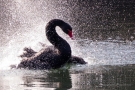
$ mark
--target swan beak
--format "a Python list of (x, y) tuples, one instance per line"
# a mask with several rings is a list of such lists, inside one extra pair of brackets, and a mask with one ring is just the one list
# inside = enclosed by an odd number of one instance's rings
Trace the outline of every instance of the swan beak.
[(73, 41), (72, 31), (70, 30), (68, 30), (68, 34), (69, 36)]

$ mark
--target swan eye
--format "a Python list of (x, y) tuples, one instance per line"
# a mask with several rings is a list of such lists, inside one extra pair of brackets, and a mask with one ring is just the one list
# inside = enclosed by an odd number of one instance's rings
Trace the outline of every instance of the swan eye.
[(73, 39), (72, 35), (72, 31), (70, 30), (68, 30), (68, 35), (69, 35), (71, 39)]

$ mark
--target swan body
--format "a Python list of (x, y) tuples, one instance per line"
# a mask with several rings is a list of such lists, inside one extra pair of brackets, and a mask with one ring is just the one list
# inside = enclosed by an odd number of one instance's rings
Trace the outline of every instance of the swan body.
[(62, 38), (57, 34), (55, 29), (57, 25), (58, 26), (64, 31), (62, 32), (64, 32), (70, 36), (72, 39), (72, 29), (70, 25), (61, 20), (57, 19), (52, 19), (54, 20), (49, 21), (47, 25), (46, 24), (46, 29), (45, 31), (47, 38), (53, 46), (52, 47), (44, 48), (38, 52), (36, 52), (30, 48), (24, 48), (25, 53), (22, 55), (19, 56), (22, 57), (22, 61), (20, 63), (17, 67), (18, 68), (36, 69), (54, 69), (59, 68), (65, 64), (66, 63), (73, 63), (78, 64), (76, 63), (82, 64), (86, 64), (86, 62), (81, 58), (74, 56), (72, 56), (71, 48), (69, 44)]

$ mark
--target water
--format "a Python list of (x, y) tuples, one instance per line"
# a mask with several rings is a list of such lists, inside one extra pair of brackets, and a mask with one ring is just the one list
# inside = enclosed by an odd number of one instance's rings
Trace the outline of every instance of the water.
[(135, 66), (133, 65), (127, 65), (123, 66), (119, 65), (118, 66), (110, 65), (106, 65), (102, 66), (90, 65), (92, 66), (73, 67), (70, 69), (62, 69), (49, 71), (35, 70), (13, 70), (1, 71), (0, 78), (1, 76), (0, 85), (1, 86), (0, 89), (3, 90), (17, 90), (18, 88), (21, 90), (38, 90), (36, 89), (42, 90), (46, 89), (47, 90), (68, 90), (66, 89), (73, 90), (90, 90), (88, 89), (97, 90), (99, 89), (104, 90), (133, 90), (135, 89), (134, 82), (135, 76), (134, 69), (135, 71)]
[[(78, 1), (70, 0), (71, 1), (65, 0), (37, 0), (39, 1), (31, 0), (0, 0), (0, 8), (1, 16), (0, 23), (0, 43), (1, 41), (0, 48), (1, 53), (0, 58), (0, 90), (38, 90), (36, 89), (43, 90), (80, 90), (100, 90), (134, 90), (135, 88), (135, 72), (134, 74), (135, 66), (135, 16), (135, 1), (118, 1), (114, 0), (110, 1), (99, 1), (77, 0)], [(73, 33), (75, 40), (71, 40), (57, 28), (58, 33), (65, 39), (70, 43), (72, 50), (73, 55), (80, 56), (85, 59), (88, 63), (87, 65), (66, 66), (57, 70), (19, 70), (13, 69), (11, 70), (9, 66), (13, 64), (17, 65), (20, 61), (19, 55), (22, 54), (24, 47), (30, 47), (38, 52), (43, 46), (39, 43), (44, 43), (50, 45), (46, 38), (44, 31), (45, 26), (48, 21), (54, 18), (58, 18), (70, 23), (73, 28)]]

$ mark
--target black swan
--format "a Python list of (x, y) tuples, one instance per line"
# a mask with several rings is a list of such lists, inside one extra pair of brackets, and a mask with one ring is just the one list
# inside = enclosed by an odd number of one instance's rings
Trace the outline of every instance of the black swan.
[(53, 49), (52, 47), (44, 48), (41, 50), (39, 51), (41, 52), (36, 52), (30, 48), (24, 48), (25, 53), (22, 53), (24, 54), (19, 56), (23, 58), (23, 59), (17, 67), (18, 68), (36, 69), (54, 69), (59, 68), (65, 64), (66, 63), (82, 64), (86, 64), (86, 63), (82, 58), (74, 56), (71, 55), (71, 48), (69, 44), (62, 38), (57, 34), (55, 29), (57, 25), (58, 26), (63, 30), (63, 32), (67, 34), (72, 38), (72, 30), (71, 26), (67, 23), (66, 23), (63, 21), (58, 19), (54, 19), (50, 21), (49, 21), (47, 25), (46, 26), (46, 33), (47, 39), (54, 45)]

